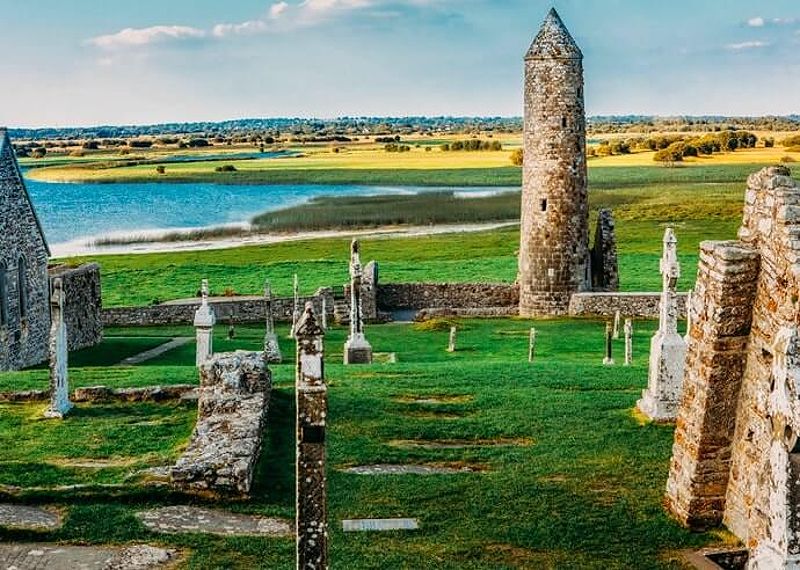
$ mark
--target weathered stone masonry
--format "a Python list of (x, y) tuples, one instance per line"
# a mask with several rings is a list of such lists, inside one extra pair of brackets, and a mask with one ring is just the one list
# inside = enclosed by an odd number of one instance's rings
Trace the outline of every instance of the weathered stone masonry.
[(0, 371), (14, 370), (40, 363), (47, 359), (50, 324), (49, 297), (49, 283), (47, 273), (49, 250), (37, 216), (30, 200), (6, 130), (0, 128)]
[(800, 518), (796, 515), (800, 500), (796, 493), (800, 422), (800, 342), (796, 331), (800, 321), (800, 189), (785, 168), (772, 167), (749, 177), (743, 223), (737, 242), (707, 242), (702, 245), (697, 285), (692, 304), (693, 325), (690, 335), (683, 395), (677, 426), (667, 493), (668, 507), (684, 524), (700, 528), (723, 522), (751, 548), (751, 569), (795, 567), (800, 553)]
[(102, 297), (100, 266), (94, 263), (75, 267), (71, 267), (63, 265), (54, 266), (49, 269), (49, 275), (51, 284), (57, 277), (62, 280), (65, 298), (64, 316), (67, 331), (69, 350), (74, 351), (95, 346), (103, 340)]

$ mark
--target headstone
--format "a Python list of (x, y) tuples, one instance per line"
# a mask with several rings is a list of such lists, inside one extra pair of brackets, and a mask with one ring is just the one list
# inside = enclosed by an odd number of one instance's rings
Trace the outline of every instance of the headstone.
[(420, 527), (418, 519), (400, 518), (398, 519), (364, 519), (342, 520), (344, 532), (380, 532), (404, 530), (416, 530)]
[(625, 344), (625, 366), (629, 366), (632, 365), (632, 355), (633, 357), (632, 348), (633, 328), (632, 319), (626, 319), (624, 324)]
[(196, 330), (196, 365), (198, 368), (213, 355), (213, 328), (216, 322), (215, 312), (208, 302), (209, 292), (209, 285), (208, 280), (203, 279), (201, 283), (201, 304), (195, 314), (194, 323)]
[(613, 357), (613, 334), (612, 327), (611, 323), (606, 323), (605, 336), (605, 356), (603, 362), (604, 365), (609, 366), (613, 366), (615, 363)]
[(658, 421), (671, 421), (675, 419), (681, 394), (684, 366), (686, 355), (686, 341), (678, 333), (677, 283), (680, 276), (680, 266), (677, 255), (677, 240), (671, 227), (665, 231), (663, 242), (663, 255), (659, 266), (663, 280), (663, 288), (660, 304), (660, 317), (659, 328), (651, 342), (648, 388), (644, 392), (637, 405), (640, 411), (651, 419)]
[(535, 358), (536, 339), (537, 333), (536, 329), (532, 327), (529, 334), (529, 342), (528, 359), (529, 363), (533, 363)]
[(449, 335), (448, 352), (452, 353), (456, 352), (457, 348), (457, 326), (451, 326)]
[(62, 419), (72, 407), (69, 397), (68, 368), (68, 347), (67, 332), (64, 317), (64, 311), (65, 297), (62, 280), (58, 278), (54, 280), (51, 301), (51, 326), (49, 351), (50, 349), (50, 406), (45, 412), (44, 417)]
[(271, 287), (269, 281), (266, 281), (264, 290), (266, 319), (264, 343), (264, 353), (267, 364), (278, 364), (282, 362), (282, 355), (279, 344), (277, 334), (275, 333), (272, 300)]
[(693, 306), (694, 290), (689, 290), (686, 301), (686, 315), (687, 313), (686, 331), (684, 339), (688, 346), (691, 330), (693, 318)]
[(321, 323), (323, 330), (327, 330), (328, 326), (327, 325), (327, 297), (323, 294), (321, 301)]
[(289, 338), (295, 338), (295, 330), (301, 315), (300, 313), (299, 300), (299, 284), (298, 275), (294, 273), (293, 280), (293, 301), (292, 324), (289, 333)]
[(617, 310), (614, 317), (613, 332), (613, 339), (617, 341), (620, 337), (620, 333), (621, 315), (619, 310)]
[(365, 336), (361, 296), (362, 292), (361, 282), (363, 275), (361, 266), (358, 240), (354, 239), (351, 244), (350, 274), (351, 278), (350, 291), (351, 295), (350, 312), (350, 334), (344, 346), (344, 364), (348, 365), (355, 364), (372, 364), (372, 348)]
[(236, 335), (235, 327), (233, 323), (232, 322), (229, 324), (227, 337), (229, 341), (233, 341), (235, 339)]
[(328, 412), (327, 388), (324, 376), (323, 338), (324, 330), (317, 322), (312, 303), (309, 302), (297, 325), (296, 333), (297, 347), (296, 400), (296, 504), (297, 568), (311, 570), (328, 569), (328, 543), (326, 456), (326, 428)]

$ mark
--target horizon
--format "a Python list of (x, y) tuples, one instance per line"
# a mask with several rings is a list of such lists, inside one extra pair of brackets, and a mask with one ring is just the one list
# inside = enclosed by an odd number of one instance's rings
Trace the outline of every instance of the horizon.
[(519, 117), (522, 111), (523, 57), (552, 4), (584, 52), (588, 116), (713, 116), (736, 117), (788, 116), (798, 112), (793, 94), (799, 87), (800, 10), (789, 0), (774, 0), (756, 7), (744, 0), (732, 0), (721, 15), (717, 2), (680, 0), (668, 6), (643, 6), (635, 0), (609, 0), (601, 6), (584, 0), (533, 1), (447, 0), (245, 0), (224, 7), (211, 0), (175, 0), (164, 6), (154, 0), (142, 0), (134, 6), (93, 9), (89, 0), (81, 0), (75, 5), (49, 0), (31, 5), (6, 2), (7, 29), (0, 42), (8, 56), (0, 64), (3, 75), (16, 78), (0, 109), (0, 123), (13, 128), (63, 128), (227, 121), (232, 117), (296, 118), (327, 120), (343, 117)]

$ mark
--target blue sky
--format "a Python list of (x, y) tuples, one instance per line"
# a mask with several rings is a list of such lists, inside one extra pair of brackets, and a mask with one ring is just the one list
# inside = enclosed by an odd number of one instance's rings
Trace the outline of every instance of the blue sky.
[(800, 4), (795, 0), (415, 0), (105, 0), (0, 0), (0, 47), (5, 58), (0, 59), (0, 124), (19, 126), (119, 124), (277, 116), (333, 117), (347, 115), (521, 115), (522, 58), (550, 6), (555, 5), (585, 53), (587, 107), (590, 114), (785, 114), (800, 113)]

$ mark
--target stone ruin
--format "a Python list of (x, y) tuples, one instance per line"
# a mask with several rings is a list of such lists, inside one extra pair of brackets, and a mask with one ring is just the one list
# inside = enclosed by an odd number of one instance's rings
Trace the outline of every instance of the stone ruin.
[(50, 405), (43, 415), (47, 418), (63, 419), (72, 407), (69, 397), (68, 364), (68, 339), (64, 315), (65, 297), (63, 286), (61, 279), (54, 279), (53, 288), (51, 295), (51, 315), (50, 350)]
[(198, 406), (198, 419), (187, 449), (170, 471), (172, 483), (177, 487), (190, 492), (246, 496), (250, 493), (255, 467), (260, 453), (271, 391), (271, 374), (266, 365), (263, 353), (238, 351), (234, 353), (218, 354), (205, 361), (200, 368), (200, 386)]
[(677, 282), (680, 276), (680, 266), (677, 255), (677, 239), (671, 227), (666, 229), (663, 241), (663, 255), (660, 263), (663, 285), (660, 307), (659, 327), (651, 342), (648, 385), (637, 405), (638, 409), (645, 415), (655, 421), (671, 421), (675, 419), (680, 399), (686, 353), (686, 342), (678, 332)]
[(800, 568), (800, 373), (800, 188), (785, 167), (770, 167), (749, 177), (743, 219), (738, 241), (704, 242), (701, 246), (697, 283), (690, 310), (693, 318), (666, 497), (668, 508), (684, 524), (695, 529), (705, 529), (723, 523), (750, 549), (749, 569)]
[(525, 57), (525, 74), (523, 140), (524, 151), (518, 284), (520, 297), (519, 314), (523, 317), (567, 315), (572, 294), (594, 290), (610, 291), (617, 289), (618, 279), (613, 217), (607, 209), (599, 214), (594, 250), (589, 249), (589, 216), (586, 147), (586, 123), (584, 99), (583, 54), (554, 9), (548, 15)]
[(317, 322), (312, 303), (308, 303), (298, 323), (296, 334), (297, 344), (296, 395), (296, 498), (297, 568), (307, 570), (328, 569), (327, 477), (326, 472), (326, 429), (328, 418), (327, 386), (324, 375), (323, 339), (325, 331)]
[(351, 278), (350, 291), (350, 333), (344, 347), (344, 364), (372, 364), (372, 347), (365, 337), (362, 298), (362, 288), (363, 270), (361, 265), (358, 239), (353, 239), (351, 246), (350, 274)]

